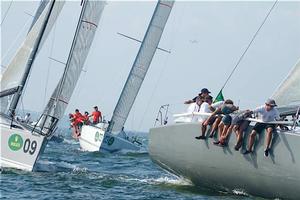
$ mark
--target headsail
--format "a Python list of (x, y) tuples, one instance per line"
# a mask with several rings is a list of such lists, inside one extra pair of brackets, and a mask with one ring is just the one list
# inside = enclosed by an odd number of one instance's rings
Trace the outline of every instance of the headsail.
[(47, 129), (51, 131), (55, 125), (55, 121), (59, 120), (63, 115), (66, 108), (68, 104), (75, 87), (78, 80), (89, 51), (97, 29), (99, 21), (106, 3), (105, 1), (91, 1), (88, 0), (84, 1), (81, 13), (73, 41), (69, 55), (65, 68), (63, 75), (53, 93), (47, 105), (39, 122), (39, 127)]
[[(33, 62), (38, 51), (47, 37), (61, 10), (64, 4), (64, 1), (53, 1), (48, 4), (38, 19), (34, 24), (28, 34), (24, 42), (2, 75), (1, 80), (1, 89), (0, 93), (1, 101), (1, 112), (6, 112), (8, 105), (8, 99), (7, 95), (12, 95), (18, 91), (18, 97), (22, 92), (22, 88), (20, 91), (20, 87), (23, 88), (26, 82), (28, 75), (30, 72)], [(18, 104), (18, 99), (15, 99), (15, 104)]]
[(290, 105), (295, 105), (300, 106), (300, 60), (299, 60), (295, 67), (292, 70), (287, 77), (279, 87), (273, 95), (273, 97), (276, 101), (277, 104), (281, 106)]
[(153, 15), (142, 43), (133, 65), (130, 72), (117, 104), (114, 110), (113, 115), (108, 128), (108, 132), (117, 133), (121, 131), (126, 121), (130, 111), (141, 86), (151, 62), (157, 48), (165, 26), (173, 6), (174, 1), (158, 1)]

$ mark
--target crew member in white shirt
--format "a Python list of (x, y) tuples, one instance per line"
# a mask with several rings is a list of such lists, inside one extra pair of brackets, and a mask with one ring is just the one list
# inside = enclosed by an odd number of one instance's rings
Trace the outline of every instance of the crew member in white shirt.
[[(204, 114), (207, 113), (211, 113), (221, 106), (224, 102), (223, 101), (217, 102), (213, 104), (212, 103), (213, 97), (209, 95), (205, 97), (205, 100), (201, 105), (199, 112)], [(203, 135), (195, 137), (197, 139), (206, 139), (205, 135), (207, 128), (208, 125), (213, 125), (218, 118), (219, 117), (215, 116), (211, 117), (208, 121), (209, 115), (203, 115), (199, 116), (199, 121), (202, 125), (201, 131)], [(221, 119), (220, 117), (219, 122)]]
[[(253, 152), (253, 146), (255, 139), (257, 133), (261, 133), (265, 128), (266, 131), (266, 146), (264, 151), (264, 155), (268, 158), (272, 137), (272, 133), (276, 127), (276, 125), (275, 124), (261, 123), (256, 123), (250, 135), (248, 150), (243, 153), (246, 154)], [(278, 110), (275, 107), (277, 106), (274, 99), (268, 99), (264, 105), (257, 108), (252, 112), (255, 114), (260, 114), (263, 122), (269, 122), (277, 120), (281, 119), (280, 118)]]

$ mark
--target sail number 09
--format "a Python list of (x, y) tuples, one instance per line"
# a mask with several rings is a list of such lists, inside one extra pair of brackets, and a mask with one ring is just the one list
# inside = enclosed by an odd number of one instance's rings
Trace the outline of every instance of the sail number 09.
[(24, 153), (30, 153), (28, 154), (33, 155), (35, 152), (37, 148), (37, 142), (35, 140), (31, 142), (30, 139), (27, 138), (24, 143), (23, 150)]

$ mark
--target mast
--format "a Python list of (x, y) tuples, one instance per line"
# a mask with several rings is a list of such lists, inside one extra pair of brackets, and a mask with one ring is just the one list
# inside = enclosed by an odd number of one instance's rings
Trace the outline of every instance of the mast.
[(10, 116), (13, 116), (15, 112), (15, 110), (17, 106), (27, 80), (34, 61), (36, 56), (46, 28), (49, 19), (55, 3), (55, 0), (53, 0), (51, 3), (50, 7), (44, 22), (41, 30), (39, 33), (38, 39), (36, 41), (32, 51), (26, 65), (25, 70), (20, 83), (17, 88), (17, 90), (15, 94), (12, 99), (12, 101), (9, 108), (9, 112)]
[(38, 9), (37, 9), (35, 14), (31, 25), (28, 32), (29, 33), (36, 22), (42, 13), (45, 8), (49, 2), (49, 0), (41, 0), (39, 5)]
[(157, 4), (144, 38), (134, 62), (125, 84), (122, 91), (117, 104), (114, 110), (113, 115), (108, 128), (107, 132), (117, 133), (121, 131), (126, 121), (130, 111), (137, 96), (140, 88), (145, 77), (159, 43), (161, 37), (165, 26), (173, 6), (174, 1), (164, 1), (160, 0)]
[(102, 1), (93, 1), (85, 0), (83, 3), (81, 12), (75, 33), (70, 51), (63, 74), (54, 91), (46, 106), (37, 126), (42, 130), (48, 135), (52, 133), (59, 119), (62, 117), (71, 97), (77, 83), (83, 67), (85, 61), (87, 57), (99, 23), (106, 2)]

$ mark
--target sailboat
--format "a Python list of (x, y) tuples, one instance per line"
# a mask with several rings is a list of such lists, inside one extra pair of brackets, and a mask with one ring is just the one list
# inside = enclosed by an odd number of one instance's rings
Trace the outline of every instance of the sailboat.
[(88, 151), (113, 152), (124, 150), (133, 150), (135, 151), (140, 149), (138, 140), (128, 138), (124, 130), (124, 125), (145, 77), (159, 43), (161, 37), (174, 3), (174, 1), (158, 1), (145, 35), (130, 72), (114, 110), (113, 115), (109, 123), (110, 124), (101, 123), (95, 126), (89, 125), (84, 125), (81, 131), (81, 135), (79, 138), (80, 145), (83, 150)]
[[(37, 20), (32, 27), (26, 38), (24, 43), (4, 73), (1, 80), (1, 121), (0, 125), (1, 131), (1, 167), (6, 168), (14, 168), (29, 171), (35, 170), (37, 160), (44, 150), (48, 141), (53, 135), (59, 120), (62, 116), (70, 99), (77, 82), (94, 37), (105, 3), (102, 1), (90, 1), (86, 0), (82, 2), (82, 8), (69, 55), (63, 74), (38, 122), (33, 125), (23, 123), (15, 120), (15, 112), (20, 96), (23, 95), (23, 89), (27, 79), (38, 50), (41, 46), (44, 36), (49, 30), (49, 25), (53, 25), (56, 18), (64, 3), (61, 1), (50, 1), (47, 5), (41, 4), (44, 8)], [(7, 102), (7, 95), (13, 95), (12, 102)], [(8, 111), (4, 110), (9, 106)]]
[[(150, 129), (149, 138), (149, 153), (152, 160), (162, 168), (178, 176), (192, 181), (195, 185), (218, 189), (235, 190), (250, 194), (256, 195), (269, 198), (300, 199), (300, 195), (299, 191), (300, 185), (300, 131), (299, 122), (300, 98), (300, 59), (287, 77), (278, 88), (272, 96), (277, 102), (280, 115), (287, 118), (289, 125), (284, 129), (277, 128), (272, 141), (271, 150), (269, 157), (263, 157), (264, 148), (265, 134), (263, 133), (259, 135), (259, 139), (256, 141), (254, 153), (245, 155), (241, 152), (245, 151), (253, 124), (250, 125), (244, 134), (243, 146), (241, 151), (235, 151), (234, 147), (235, 143), (235, 137), (231, 136), (228, 146), (223, 148), (213, 145), (211, 141), (207, 140), (195, 140), (195, 136), (198, 136), (201, 131), (201, 124), (198, 122), (185, 122), (162, 125)], [(202, 113), (192, 113), (196, 115)]]

